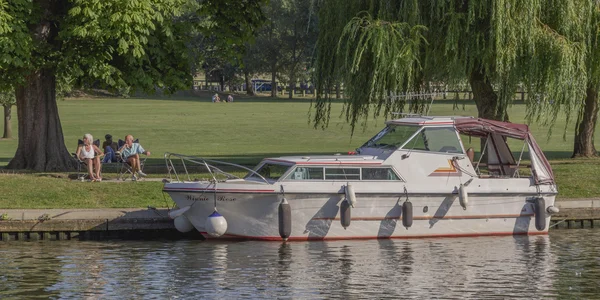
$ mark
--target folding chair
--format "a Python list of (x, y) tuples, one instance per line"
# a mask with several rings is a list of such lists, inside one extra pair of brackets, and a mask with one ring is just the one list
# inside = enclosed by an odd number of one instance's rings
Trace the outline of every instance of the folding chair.
[[(87, 162), (84, 160), (82, 160), (78, 157), (76, 152), (73, 152), (72, 155), (75, 159), (77, 162), (77, 179), (81, 181), (83, 181), (90, 176), (87, 173)], [(98, 147), (100, 147), (100, 141), (101, 140), (97, 139), (92, 143)], [(76, 150), (79, 146), (83, 146), (84, 144), (83, 140), (79, 139)], [(82, 172), (82, 165), (84, 168), (84, 172)]]
[[(128, 160), (123, 158), (120, 151), (117, 151), (116, 153), (118, 161), (122, 164), (118, 175), (117, 180), (121, 180), (125, 181), (130, 174), (133, 181), (137, 180), (137, 177), (133, 176), (138, 174), (133, 174), (133, 169)], [(144, 167), (147, 156), (144, 156), (144, 159), (140, 158), (140, 171), (144, 172), (143, 171), (143, 167)], [(126, 142), (120, 139), (119, 138), (118, 145), (118, 149), (121, 149)], [(139, 143), (139, 139), (135, 139), (132, 143)]]

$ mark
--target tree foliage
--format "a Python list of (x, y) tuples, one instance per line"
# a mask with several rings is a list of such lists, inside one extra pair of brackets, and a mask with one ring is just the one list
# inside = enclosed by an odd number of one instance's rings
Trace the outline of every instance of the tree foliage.
[(36, 0), (0, 0), (0, 87), (15, 86), (19, 121), (19, 147), (9, 167), (39, 170), (66, 170), (71, 160), (65, 147), (56, 102), (56, 86), (65, 83), (75, 86), (94, 85), (116, 90), (125, 90), (132, 88), (153, 91), (157, 88), (171, 92), (189, 88), (192, 82), (192, 71), (197, 60), (197, 50), (192, 43), (198, 35), (217, 35), (221, 45), (240, 43), (239, 38), (248, 35), (247, 31), (255, 27), (262, 14), (259, 8), (262, 0), (215, 1), (209, 0)]
[[(426, 92), (429, 83), (443, 82), (451, 87), (470, 82), (475, 93), (480, 116), (498, 119), (507, 119), (506, 110), (516, 90), (521, 85), (537, 101), (528, 101), (528, 118), (551, 124), (560, 110), (565, 110), (568, 116), (579, 107), (579, 99), (584, 95), (587, 78), (585, 63), (587, 53), (585, 29), (589, 26), (590, 5), (593, 1), (507, 0), (392, 1), (388, 0), (347, 2), (341, 0), (325, 1), (320, 11), (320, 21), (323, 25), (320, 31), (317, 54), (318, 93), (315, 105), (316, 111), (313, 119), (316, 126), (327, 125), (330, 99), (325, 92), (337, 79), (345, 82), (348, 99), (345, 113), (353, 127), (359, 119), (368, 117), (372, 104), (376, 105), (373, 115), (379, 115), (383, 106), (385, 115), (404, 104), (405, 99), (389, 100), (389, 92)], [(356, 56), (364, 60), (362, 65), (348, 69), (347, 61), (353, 61)], [(388, 74), (393, 67), (395, 74), (388, 79), (374, 82), (373, 78), (381, 78), (382, 74)], [(396, 34), (389, 33), (392, 26), (398, 29)], [(392, 56), (385, 49), (396, 49)]]
[(266, 73), (279, 74), (279, 80), (293, 82), (301, 76), (305, 66), (309, 65), (313, 53), (318, 31), (317, 24), (318, 19), (315, 13), (317, 5), (317, 0), (272, 0), (261, 8), (267, 19), (263, 26), (257, 31), (255, 43), (249, 44), (243, 60), (244, 66), (249, 73)]
[(591, 16), (589, 24), (585, 31), (580, 34), (585, 34), (586, 50), (588, 54), (586, 58), (586, 68), (588, 76), (586, 95), (581, 101), (582, 103), (577, 119), (575, 130), (573, 157), (583, 156), (588, 157), (592, 157), (598, 155), (594, 142), (594, 137), (597, 123), (599, 108), (598, 91), (600, 87), (600, 50), (599, 46), (600, 32), (600, 3), (592, 2)]
[(14, 90), (10, 89), (5, 91), (0, 91), (0, 105), (5, 106), (11, 106), (16, 104), (16, 100)]

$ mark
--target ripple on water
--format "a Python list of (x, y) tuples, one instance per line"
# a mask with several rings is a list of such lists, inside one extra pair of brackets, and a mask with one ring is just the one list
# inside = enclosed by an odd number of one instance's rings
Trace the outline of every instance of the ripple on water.
[(468, 298), (596, 298), (599, 292), (600, 264), (600, 253), (595, 241), (600, 240), (600, 230), (554, 230), (550, 236), (520, 237), (489, 237), (473, 238), (280, 243), (276, 242), (130, 241), (78, 242), (12, 242), (0, 244), (0, 298), (6, 298), (129, 298), (139, 299), (154, 298), (312, 298)]

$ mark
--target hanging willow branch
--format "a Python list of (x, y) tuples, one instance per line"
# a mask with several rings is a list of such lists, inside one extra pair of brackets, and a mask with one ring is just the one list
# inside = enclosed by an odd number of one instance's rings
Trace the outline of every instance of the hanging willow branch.
[[(402, 92), (410, 90), (413, 85), (415, 76), (420, 66), (418, 58), (420, 46), (425, 40), (421, 32), (427, 29), (423, 26), (410, 26), (406, 23), (375, 20), (367, 12), (362, 12), (356, 17), (352, 18), (344, 28), (338, 42), (336, 49), (337, 55), (343, 58), (340, 63), (339, 68), (346, 71), (343, 77), (346, 98), (345, 113), (346, 119), (350, 124), (353, 132), (356, 124), (362, 117), (365, 121), (373, 107), (374, 109), (374, 116), (378, 116), (383, 108), (386, 116), (396, 107), (406, 100), (400, 99), (390, 99), (390, 92)], [(317, 95), (317, 105), (330, 99)], [(324, 82), (317, 82), (317, 89), (322, 91)], [(315, 124), (321, 124), (322, 120), (315, 119)]]
[(316, 68), (317, 97), (313, 122), (317, 126), (327, 126), (331, 109), (328, 88), (343, 81), (346, 99), (343, 114), (354, 131), (355, 124), (372, 113), (374, 116), (403, 108), (405, 102), (389, 100), (388, 94), (423, 90), (432, 82), (456, 87), (467, 82), (478, 89), (474, 99), (482, 116), (503, 120), (507, 119), (507, 110), (518, 87), (522, 87), (529, 95), (527, 102), (527, 119), (552, 126), (559, 113), (565, 113), (569, 121), (573, 112), (579, 112), (590, 74), (595, 72), (592, 56), (600, 52), (591, 46), (597, 32), (592, 16), (598, 7), (597, 0), (566, 1), (548, 0), (419, 0), (384, 0), (362, 1), (328, 0), (321, 6)]

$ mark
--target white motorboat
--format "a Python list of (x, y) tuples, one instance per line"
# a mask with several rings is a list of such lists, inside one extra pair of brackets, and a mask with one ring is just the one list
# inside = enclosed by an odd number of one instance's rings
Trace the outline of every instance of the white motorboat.
[[(557, 188), (550, 165), (526, 125), (466, 117), (444, 117), (411, 116), (386, 122), (387, 126), (353, 153), (327, 156), (297, 156), (266, 158), (253, 169), (229, 163), (170, 153), (164, 155), (171, 177), (165, 180), (163, 191), (169, 194), (178, 207), (169, 213), (177, 229), (184, 232), (196, 229), (208, 237), (267, 240), (302, 240), (445, 237), (536, 234), (547, 234), (551, 215), (559, 210), (554, 205)], [(193, 164), (203, 167), (208, 179), (191, 179)], [(522, 151), (513, 153), (509, 145), (518, 147)], [(465, 148), (468, 143), (475, 141), (476, 147)], [(477, 156), (473, 148), (481, 148)]]

